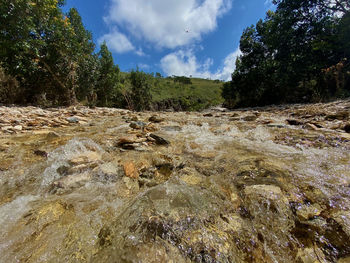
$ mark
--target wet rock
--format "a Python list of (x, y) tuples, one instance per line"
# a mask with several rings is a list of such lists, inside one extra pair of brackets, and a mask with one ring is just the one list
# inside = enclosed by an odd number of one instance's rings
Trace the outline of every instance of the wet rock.
[(13, 130), (18, 131), (22, 131), (23, 130), (23, 126), (21, 125), (17, 125), (13, 127)]
[(304, 126), (305, 129), (310, 130), (314, 130), (315, 131), (320, 129), (315, 125), (311, 123), (306, 123)]
[(348, 119), (349, 115), (349, 112), (345, 111), (340, 111), (342, 112), (338, 112), (335, 114), (331, 114), (326, 116), (325, 119), (326, 120), (330, 121), (337, 120), (344, 120)]
[(68, 161), (71, 166), (73, 166), (90, 163), (97, 163), (101, 161), (101, 157), (98, 153), (94, 152), (88, 152), (81, 154), (73, 158)]
[(254, 121), (259, 117), (256, 115), (251, 115), (241, 118), (245, 121)]
[(57, 188), (61, 188), (66, 190), (68, 189), (77, 188), (82, 186), (87, 182), (91, 180), (92, 178), (91, 174), (87, 173), (84, 173), (80, 174), (75, 174), (66, 176), (53, 183), (53, 186)]
[(45, 151), (40, 150), (36, 150), (35, 149), (34, 154), (38, 156), (45, 157), (45, 159), (48, 155), (49, 154)]
[(145, 123), (141, 121), (135, 121), (137, 122), (132, 122), (130, 123), (130, 127), (134, 129), (144, 129), (146, 127), (146, 123)]
[(70, 123), (79, 123), (79, 118), (77, 117), (67, 117), (66, 120)]
[(320, 215), (321, 214), (323, 210), (319, 204), (312, 204), (306, 205), (308, 204), (304, 204), (297, 207), (296, 213), (299, 219), (299, 220), (303, 221), (308, 220)]
[(296, 126), (300, 125), (304, 125), (302, 124), (304, 123), (298, 120), (292, 119), (287, 119), (286, 122), (290, 125)]
[(150, 133), (152, 134), (148, 135), (153, 139), (154, 139), (156, 144), (161, 145), (169, 145), (170, 143), (169, 141), (155, 134)]
[(336, 262), (339, 263), (349, 263), (350, 261), (350, 257), (345, 257), (347, 258), (343, 257), (345, 258), (341, 258)]
[(58, 133), (54, 132), (49, 132), (46, 137), (46, 139), (50, 140), (53, 139), (59, 138), (60, 136)]
[(286, 125), (282, 123), (270, 123), (266, 125), (268, 126), (266, 127), (277, 128), (286, 128)]
[(123, 165), (124, 172), (126, 177), (129, 177), (134, 179), (138, 179), (139, 175), (134, 163), (130, 161), (126, 162)]
[(159, 123), (164, 121), (164, 118), (161, 118), (161, 117), (157, 115), (154, 115), (150, 117), (149, 120), (151, 122), (155, 123)]
[(321, 249), (315, 246), (316, 247), (309, 248), (299, 249), (296, 257), (296, 262), (301, 263), (329, 263), (329, 261), (327, 261), (325, 256)]
[(350, 123), (346, 124), (344, 127), (344, 131), (348, 133), (350, 133)]
[(161, 128), (164, 130), (170, 132), (178, 132), (182, 130), (183, 129), (179, 126), (165, 126)]

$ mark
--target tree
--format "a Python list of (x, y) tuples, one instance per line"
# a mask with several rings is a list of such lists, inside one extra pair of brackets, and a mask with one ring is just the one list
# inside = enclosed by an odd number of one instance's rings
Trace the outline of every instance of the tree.
[(43, 97), (47, 96), (61, 104), (70, 104), (75, 103), (75, 91), (77, 68), (76, 57), (74, 51), (75, 47), (74, 38), (74, 32), (71, 27), (68, 18), (64, 16), (60, 8), (64, 3), (64, 1), (50, 0), (38, 0), (34, 1), (20, 0), (11, 0), (7, 1), (2, 1), (0, 5), (0, 49), (1, 63), (7, 74), (17, 77), (21, 85), (25, 89), (26, 101), (34, 103), (38, 96)]
[(82, 22), (81, 16), (75, 8), (71, 8), (67, 16), (74, 31), (75, 45), (75, 49), (74, 49), (77, 60), (78, 65), (77, 72), (78, 77), (77, 80), (76, 95), (79, 100), (86, 100), (94, 91), (95, 86), (96, 86), (99, 73), (98, 58), (94, 53), (95, 45), (92, 39), (92, 35), (90, 31), (86, 30)]
[(110, 106), (119, 94), (118, 93), (119, 72), (120, 72), (118, 65), (114, 65), (112, 54), (108, 49), (106, 42), (104, 42), (101, 46), (98, 54), (99, 58), (99, 75), (96, 88), (97, 97), (99, 106)]
[(131, 91), (134, 109), (134, 110), (139, 111), (148, 110), (152, 99), (150, 91), (150, 86), (147, 74), (138, 69), (135, 71), (131, 71), (130, 75), (130, 79), (132, 87), (132, 91)]
[[(316, 97), (321, 98), (336, 96), (346, 85), (345, 69), (348, 65), (348, 34), (349, 30), (347, 17), (349, 12), (349, 2), (344, 0), (331, 1), (317, 0), (276, 0), (277, 7), (275, 12), (269, 11), (265, 19), (260, 21), (254, 26), (249, 27), (243, 32), (240, 42), (240, 47), (242, 55), (237, 62), (236, 69), (232, 76), (231, 84), (226, 84), (223, 90), (223, 94), (229, 107), (263, 105), (275, 103), (306, 101)], [(327, 72), (327, 82), (323, 72)], [(331, 78), (334, 84), (329, 84)], [(328, 76), (334, 73), (334, 77)]]

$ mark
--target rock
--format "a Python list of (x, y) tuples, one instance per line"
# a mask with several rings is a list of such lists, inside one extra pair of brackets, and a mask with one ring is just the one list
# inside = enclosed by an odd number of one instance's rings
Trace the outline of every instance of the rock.
[(326, 120), (330, 121), (337, 120), (344, 120), (348, 118), (349, 116), (349, 112), (345, 111), (340, 111), (342, 112), (338, 112), (335, 114), (331, 114), (326, 116), (325, 119)]
[(296, 213), (299, 219), (299, 220), (303, 221), (308, 220), (320, 215), (323, 210), (319, 204), (308, 205), (304, 204), (302, 205), (297, 207)]
[(305, 263), (327, 263), (330, 261), (327, 261), (324, 254), (321, 249), (315, 246), (316, 247), (309, 248), (299, 249), (296, 257), (296, 262)]
[(159, 123), (165, 120), (163, 119), (165, 118), (162, 118), (156, 115), (154, 115), (150, 117), (149, 120), (151, 122), (155, 123)]
[(35, 150), (33, 153), (38, 156), (45, 157), (45, 159), (48, 155), (49, 154), (45, 151), (39, 150)]
[(286, 128), (286, 125), (282, 123), (270, 123), (266, 125), (268, 126), (266, 127), (277, 128)]
[(12, 128), (16, 131), (22, 131), (23, 127), (22, 125), (17, 125)]
[(94, 163), (99, 162), (101, 161), (101, 157), (98, 153), (94, 152), (87, 152), (85, 153), (75, 157), (68, 161), (69, 164), (73, 166), (74, 166), (78, 165), (83, 164), (89, 163), (96, 162)]
[(128, 136), (126, 137), (122, 137), (118, 140), (117, 145), (120, 146), (127, 144), (131, 144), (138, 143), (146, 142), (148, 140), (145, 138), (139, 138), (136, 136)]
[(344, 128), (345, 132), (350, 133), (350, 123), (349, 123), (345, 125)]
[(209, 113), (205, 114), (202, 115), (205, 117), (213, 117), (213, 114)]
[(306, 123), (304, 126), (305, 129), (310, 130), (314, 130), (315, 131), (320, 129), (315, 125), (310, 123)]
[(60, 135), (55, 132), (49, 132), (46, 137), (46, 139), (51, 140), (51, 139), (55, 139), (60, 137)]
[(146, 123), (139, 121), (135, 122), (132, 122), (130, 123), (130, 127), (134, 129), (144, 129), (146, 125)]
[(170, 132), (178, 132), (182, 130), (183, 129), (179, 126), (165, 126), (161, 128), (164, 130)]
[(259, 117), (255, 115), (251, 115), (241, 118), (245, 121), (254, 121)]
[(159, 136), (154, 134), (150, 134), (149, 136), (153, 139), (154, 139), (156, 144), (161, 145), (169, 145), (170, 143), (169, 141)]
[(66, 120), (70, 123), (79, 123), (79, 118), (77, 117), (67, 117)]
[(116, 182), (119, 175), (123, 175), (123, 169), (119, 166), (112, 162), (108, 162), (110, 163), (105, 163), (94, 169), (95, 173), (96, 172), (94, 176), (98, 181), (107, 183), (110, 182)]
[(347, 258), (341, 258), (336, 262), (339, 263), (349, 263), (350, 261), (350, 257), (345, 257)]
[(126, 177), (132, 178), (134, 179), (138, 179), (139, 175), (137, 170), (133, 162), (129, 161), (130, 162), (125, 162), (123, 165), (124, 172)]
[(91, 175), (88, 173), (84, 173), (80, 174), (76, 174), (70, 175), (63, 177), (57, 181), (53, 183), (53, 185), (54, 187), (66, 189), (73, 188), (81, 187), (83, 185), (87, 182), (91, 180)]
[(5, 126), (1, 127), (2, 132), (3, 131), (7, 131), (12, 129), (14, 127), (10, 126)]
[(303, 125), (303, 122), (293, 119), (287, 119), (286, 122), (290, 125), (296, 126), (299, 125)]

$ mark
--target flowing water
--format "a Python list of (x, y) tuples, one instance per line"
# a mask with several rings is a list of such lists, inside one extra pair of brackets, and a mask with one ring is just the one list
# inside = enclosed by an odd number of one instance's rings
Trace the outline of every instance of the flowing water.
[[(0, 262), (251, 262), (350, 262), (350, 143), (345, 134), (329, 130), (307, 130), (302, 127), (283, 124), (285, 115), (262, 112), (254, 122), (231, 117), (233, 113), (212, 111), (214, 116), (205, 117), (199, 113), (159, 113), (166, 120), (147, 126), (150, 113), (131, 114), (97, 118), (86, 125), (52, 129), (57, 136), (47, 133), (13, 135), (0, 137)], [(170, 145), (159, 145), (148, 137), (150, 131), (170, 142)], [(129, 123), (136, 118), (148, 127), (139, 130), (130, 128)], [(124, 147), (117, 141), (126, 136), (134, 136), (134, 142)], [(244, 116), (252, 112), (239, 112)]]

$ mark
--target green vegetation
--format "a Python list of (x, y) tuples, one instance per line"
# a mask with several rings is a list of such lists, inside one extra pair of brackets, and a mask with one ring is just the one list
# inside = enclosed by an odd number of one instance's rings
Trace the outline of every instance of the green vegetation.
[(144, 110), (199, 110), (223, 103), (228, 107), (260, 106), (270, 104), (317, 101), (350, 96), (350, 2), (346, 0), (273, 0), (277, 7), (275, 12), (269, 11), (265, 19), (245, 29), (240, 41), (240, 47), (242, 54), (236, 63), (236, 69), (232, 75), (232, 81), (223, 84), (220, 80), (213, 81), (180, 76), (162, 77), (160, 73), (148, 74), (138, 70), (127, 73), (120, 72), (106, 44), (102, 44), (97, 54), (91, 32), (87, 31), (77, 10), (73, 8), (66, 14), (62, 13), (63, 0), (9, 0), (0, 2), (0, 103), (11, 104), (32, 104), (44, 106), (59, 106), (80, 103), (91, 106), (121, 107), (139, 111)]
[(64, 5), (64, 0), (9, 0), (0, 2), (0, 103), (11, 104), (32, 104), (44, 106), (52, 106), (71, 105), (79, 102), (91, 106), (124, 107), (138, 111), (152, 109), (197, 110), (216, 104), (222, 103), (220, 83), (203, 80), (195, 80), (180, 76), (164, 79), (160, 73), (148, 74), (138, 70), (127, 73), (120, 72), (119, 67), (114, 63), (112, 55), (105, 42), (101, 45), (99, 53), (95, 53), (95, 45), (92, 40), (92, 34), (85, 29), (78, 11), (73, 8), (65, 15), (60, 8)]
[(232, 81), (225, 84), (223, 92), (226, 106), (231, 107), (261, 106), (268, 104), (277, 104), (281, 103), (318, 101), (350, 95), (350, 2), (346, 0), (275, 0), (273, 4), (278, 4), (275, 12), (269, 11), (265, 19), (245, 29), (240, 41), (240, 48), (243, 54), (236, 62), (236, 69), (232, 75)]

